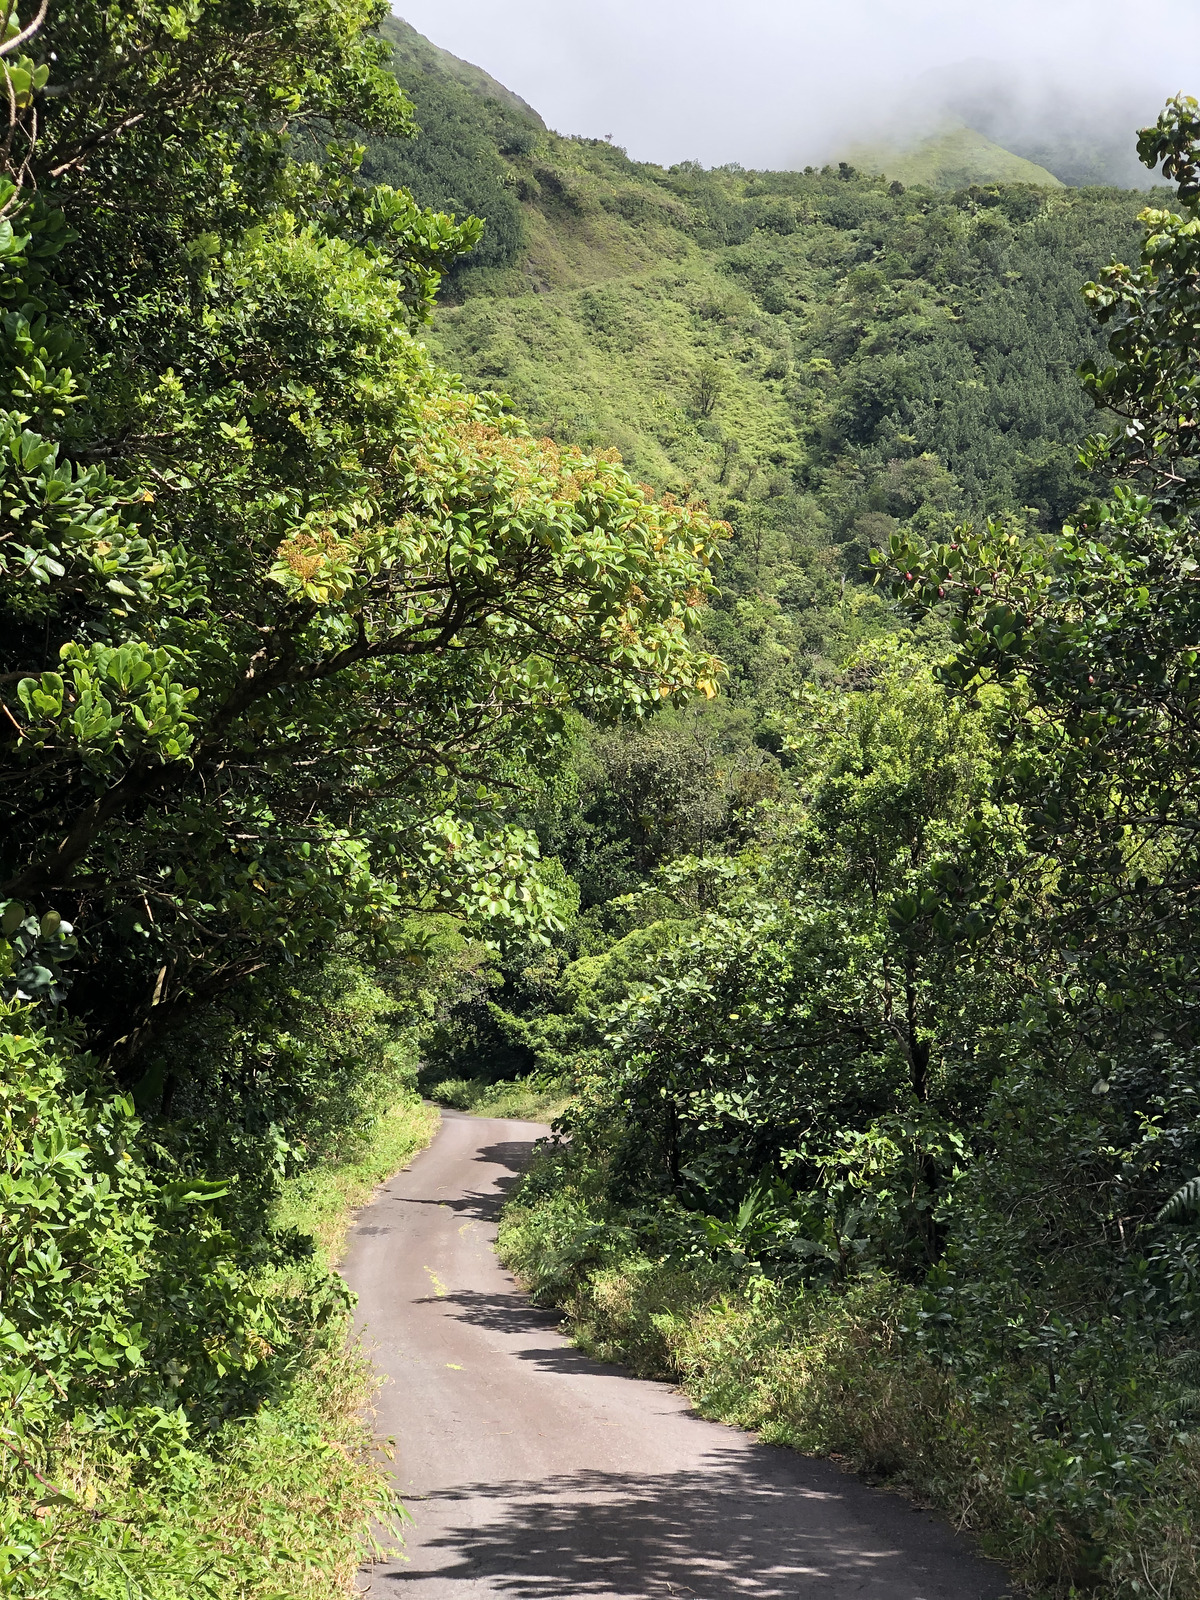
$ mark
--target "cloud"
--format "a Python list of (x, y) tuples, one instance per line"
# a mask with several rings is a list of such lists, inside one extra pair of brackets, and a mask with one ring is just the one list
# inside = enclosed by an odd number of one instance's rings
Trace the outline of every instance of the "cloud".
[(839, 0), (518, 0), (398, 0), (395, 9), (436, 43), (481, 66), (524, 97), (561, 133), (612, 137), (638, 159), (774, 167), (802, 165), (903, 123), (934, 123), (947, 107), (961, 111), (967, 88), (1034, 134), (1039, 124), (1132, 145), (1133, 126), (1151, 119), (1168, 94), (1182, 90), (1200, 95), (1200, 9), (1195, 0), (1158, 0), (1152, 13), (1120, 0)]

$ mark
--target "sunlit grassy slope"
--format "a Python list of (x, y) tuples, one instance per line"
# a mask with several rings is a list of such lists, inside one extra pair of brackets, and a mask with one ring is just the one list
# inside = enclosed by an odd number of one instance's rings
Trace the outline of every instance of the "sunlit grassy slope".
[[(1074, 461), (1078, 443), (1096, 424), (1075, 377), (1080, 361), (1103, 351), (1078, 290), (1112, 255), (1134, 250), (1141, 196), (1124, 190), (1065, 189), (1046, 173), (971, 134), (971, 148), (1010, 164), (997, 176), (1036, 176), (1037, 183), (966, 183), (951, 191), (833, 167), (796, 173), (639, 164), (608, 143), (551, 133), (482, 74), (474, 87), (446, 72), (422, 36), (398, 23), (384, 27), (396, 45), (395, 71), (414, 95), (425, 132), (414, 146), (373, 147), (370, 161), (394, 181), (410, 181), (424, 203), (454, 206), (472, 186), (492, 240), (451, 280), (431, 343), (470, 384), (506, 391), (534, 426), (564, 440), (617, 446), (637, 474), (660, 488), (695, 492), (731, 510), (783, 491), (808, 498), (808, 522), (842, 545), (864, 515), (901, 516), (925, 503), (911, 484), (895, 491), (896, 464), (937, 457), (944, 510), (1028, 505), (1053, 519), (1075, 502), (1084, 488)], [(951, 161), (935, 140), (920, 161)]]
[(1046, 168), (1009, 151), (962, 122), (953, 122), (910, 144), (885, 144), (860, 146), (847, 152), (849, 161), (866, 172), (880, 173), (909, 185), (920, 184), (951, 191), (972, 184), (1026, 183), (1053, 188), (1063, 188), (1062, 181)]
[(1105, 352), (1079, 290), (1112, 256), (1136, 253), (1142, 194), (1112, 189), (1070, 189), (1039, 183), (968, 183), (949, 191), (838, 166), (779, 173), (637, 163), (609, 142), (559, 136), (484, 74), (473, 80), (404, 24), (385, 24), (397, 77), (414, 99), (423, 134), (414, 143), (372, 142), (365, 165), (368, 177), (409, 186), (423, 204), (486, 218), (485, 241), (443, 284), (442, 309), (427, 336), (437, 355), (472, 387), (502, 391), (535, 429), (562, 441), (618, 449), (636, 476), (657, 490), (703, 498), (734, 530), (706, 631), (731, 670), (730, 692), (773, 704), (807, 674), (839, 662), (882, 617), (861, 583), (868, 551), (902, 523), (947, 530), (964, 518), (1014, 510), (1053, 525), (1094, 488), (1078, 464), (1079, 444), (1098, 424), (1077, 379), (1078, 364)]

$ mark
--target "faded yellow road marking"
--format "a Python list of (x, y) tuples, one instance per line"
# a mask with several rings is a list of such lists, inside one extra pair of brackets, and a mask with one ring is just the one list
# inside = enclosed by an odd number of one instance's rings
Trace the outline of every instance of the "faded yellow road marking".
[(435, 1295), (439, 1297), (445, 1296), (448, 1292), (446, 1287), (431, 1268), (424, 1266), (423, 1268), (429, 1276)]

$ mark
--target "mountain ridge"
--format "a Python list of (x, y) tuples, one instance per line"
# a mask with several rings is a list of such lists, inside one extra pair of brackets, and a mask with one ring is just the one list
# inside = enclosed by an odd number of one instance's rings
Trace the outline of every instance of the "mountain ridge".
[(907, 184), (926, 184), (939, 190), (955, 190), (974, 184), (1023, 182), (1053, 188), (1065, 187), (1062, 180), (1050, 170), (1004, 147), (961, 119), (949, 118), (932, 132), (912, 142), (884, 142), (851, 147), (846, 158), (864, 171), (879, 173)]
[[(778, 481), (808, 500), (810, 524), (824, 523), (836, 544), (862, 547), (866, 516), (892, 517), (906, 496), (880, 485), (907, 473), (918, 506), (938, 501), (986, 511), (1017, 502), (1058, 517), (1080, 485), (1075, 443), (1095, 425), (1074, 373), (1080, 361), (1104, 354), (1078, 290), (1115, 252), (1135, 248), (1141, 194), (1039, 183), (967, 184), (948, 192), (833, 166), (784, 173), (641, 163), (605, 140), (562, 137), (450, 71), (412, 29), (395, 25), (394, 71), (416, 100), (421, 139), (369, 150), (367, 175), (409, 185), (422, 204), (486, 217), (482, 247), (452, 275), (430, 344), (470, 385), (506, 391), (535, 428), (563, 441), (619, 448), (635, 471), (660, 487), (748, 506)], [(927, 456), (939, 465), (891, 469)]]
[(497, 101), (509, 108), (529, 117), (543, 131), (547, 126), (538, 112), (529, 103), (482, 68), (460, 58), (429, 40), (404, 19), (393, 13), (382, 21), (380, 31), (392, 46), (393, 60), (400, 64), (410, 64), (425, 72), (443, 72), (471, 92)]
[(731, 666), (731, 702), (752, 700), (766, 718), (819, 664), (840, 658), (855, 631), (882, 625), (879, 597), (859, 581), (868, 552), (900, 528), (950, 531), (964, 519), (1020, 511), (1027, 523), (1057, 524), (1096, 488), (1078, 461), (1078, 443), (1096, 428), (1095, 413), (1076, 376), (1081, 361), (1105, 359), (1105, 345), (1079, 291), (1116, 254), (1133, 259), (1144, 193), (1026, 183), (968, 184), (951, 191), (864, 174), (846, 163), (783, 173), (636, 162), (609, 141), (560, 135), (437, 66), (416, 68), (411, 53), (393, 60), (424, 131), (416, 141), (371, 144), (366, 176), (411, 186), (421, 204), (484, 216), (484, 242), (444, 283), (442, 309), (425, 337), (436, 357), (473, 389), (501, 392), (537, 433), (588, 449), (617, 449), (632, 472), (656, 491), (705, 501), (733, 528), (720, 597), (706, 614), (713, 649)]

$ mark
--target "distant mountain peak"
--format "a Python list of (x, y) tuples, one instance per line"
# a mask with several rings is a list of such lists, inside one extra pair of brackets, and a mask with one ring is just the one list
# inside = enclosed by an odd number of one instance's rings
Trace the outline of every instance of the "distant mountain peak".
[(933, 131), (922, 137), (856, 146), (847, 153), (847, 159), (862, 171), (880, 173), (909, 185), (923, 184), (934, 188), (951, 190), (978, 184), (1023, 182), (1050, 188), (1063, 188), (1062, 181), (1049, 170), (1001, 146), (957, 118), (949, 118)]

